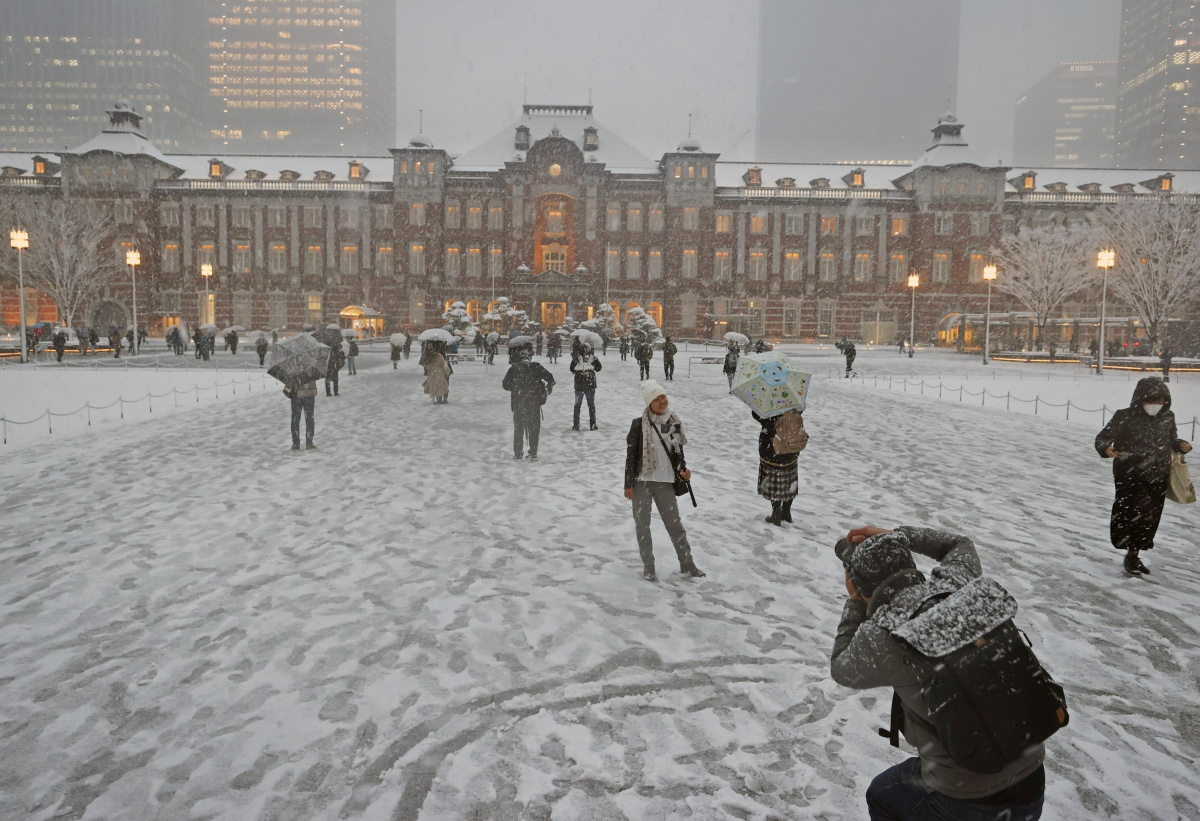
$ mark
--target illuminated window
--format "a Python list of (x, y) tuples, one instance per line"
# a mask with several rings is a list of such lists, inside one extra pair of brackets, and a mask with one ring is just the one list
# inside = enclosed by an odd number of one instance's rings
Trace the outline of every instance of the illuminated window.
[(832, 282), (836, 280), (836, 261), (834, 253), (822, 253), (819, 258), (819, 277), (822, 282)]
[(445, 275), (448, 282), (452, 282), (457, 281), (460, 273), (460, 249), (456, 246), (449, 246), (446, 250)]
[(177, 273), (180, 269), (180, 251), (178, 243), (168, 243), (163, 245), (162, 258), (162, 269), (164, 273)]
[(351, 179), (362, 179), (362, 164), (356, 161), (349, 164), (349, 175)]
[(626, 252), (626, 275), (627, 279), (634, 280), (641, 279), (641, 255), (639, 249), (629, 248)]
[(663, 274), (662, 253), (661, 249), (654, 248), (649, 251), (647, 267), (648, 280), (662, 280)]
[(320, 326), (323, 322), (323, 307), (322, 296), (319, 294), (309, 294), (307, 298), (307, 319), (309, 325)]
[(732, 278), (732, 262), (730, 250), (718, 250), (714, 252), (714, 263), (713, 276), (714, 280), (728, 280)]
[(409, 272), (414, 276), (424, 276), (425, 272), (425, 249), (423, 244), (415, 243), (410, 245), (409, 252)]
[(445, 215), (446, 227), (452, 229), (456, 229), (460, 227), (460, 209), (457, 203), (448, 203), (446, 206)]
[(199, 246), (197, 254), (197, 266), (207, 265), (216, 266), (216, 260), (215, 245), (206, 243)]
[(492, 204), (489, 208), (489, 213), (488, 226), (489, 230), (502, 230), (504, 227), (504, 211), (503, 206), (496, 204)]
[(304, 272), (308, 275), (320, 275), (323, 271), (322, 253), (323, 249), (321, 245), (308, 245), (305, 252), (304, 265)]
[(903, 217), (894, 217), (892, 220), (892, 236), (906, 236), (908, 232), (907, 225), (907, 219)]
[(951, 275), (951, 260), (949, 251), (939, 251), (934, 253), (934, 258), (932, 276), (933, 283), (949, 283)]
[(409, 225), (413, 227), (425, 226), (425, 207), (424, 203), (411, 203), (409, 213)]
[(821, 234), (827, 236), (836, 235), (838, 231), (838, 218), (834, 216), (830, 216), (821, 218)]
[(698, 230), (700, 226), (699, 223), (699, 208), (692, 206), (683, 208), (683, 230)]
[(717, 214), (715, 217), (715, 229), (717, 233), (729, 233), (732, 229), (732, 216), (729, 214)]
[(695, 248), (685, 248), (682, 255), (681, 272), (683, 277), (687, 279), (695, 279), (698, 275), (698, 263), (697, 252)]
[(394, 253), (393, 246), (389, 245), (382, 245), (377, 248), (376, 263), (376, 269), (379, 274), (390, 276), (394, 274)]
[(969, 257), (969, 282), (974, 283), (979, 283), (983, 281), (983, 269), (985, 265), (984, 255), (980, 253), (972, 253)]
[(862, 187), (864, 184), (864, 176), (863, 172), (856, 171), (852, 173), (852, 178), (851, 185), (854, 187)]
[(896, 282), (906, 281), (908, 274), (908, 268), (907, 255), (900, 253), (895, 253), (891, 255), (890, 268), (891, 266), (891, 279)]
[(499, 277), (503, 276), (503, 252), (501, 248), (497, 246), (491, 246), (489, 254), (489, 276), (494, 277)]
[(702, 179), (707, 179), (709, 176), (709, 167), (706, 165), (701, 166), (701, 175)]
[(270, 247), (269, 262), (269, 272), (272, 274), (285, 274), (287, 271), (287, 246), (282, 243), (272, 243)]
[(358, 248), (357, 244), (345, 244), (341, 247), (340, 262), (340, 273), (347, 275), (351, 275), (358, 272)]
[(249, 244), (238, 244), (234, 246), (233, 255), (233, 273), (249, 273), (251, 269), (252, 256), (251, 255), (251, 248)]
[(1026, 190), (1033, 190), (1035, 187), (1035, 179), (1034, 175), (1024, 175), (1022, 182), (1022, 188)]
[(478, 205), (469, 205), (467, 209), (467, 221), (466, 228), (478, 230), (482, 228), (482, 206)]
[(545, 208), (545, 235), (558, 236), (565, 233), (565, 223), (562, 203), (558, 201), (547, 202)]
[(682, 165), (676, 165), (674, 169), (674, 179), (682, 179)]
[(470, 247), (467, 252), (465, 269), (467, 278), (474, 279), (482, 277), (482, 256), (480, 247)]
[(210, 163), (210, 178), (219, 178), (223, 176), (222, 166), (220, 162), (214, 161)]
[(606, 231), (619, 231), (621, 227), (621, 209), (619, 203), (609, 203), (606, 213)]
[(767, 273), (767, 261), (765, 251), (759, 250), (752, 250), (749, 255), (747, 271), (749, 279), (759, 281), (766, 279)]
[(765, 234), (767, 230), (767, 216), (765, 212), (758, 212), (750, 215), (750, 233), (755, 234)]
[(659, 232), (663, 231), (665, 227), (664, 212), (661, 204), (655, 204), (650, 207), (649, 214), (649, 230), (652, 232)]
[(45, 175), (46, 171), (46, 165), (44, 160), (36, 160), (35, 165), (34, 173), (37, 175)]
[(796, 251), (787, 251), (784, 256), (783, 277), (785, 281), (799, 281), (802, 277), (802, 261), (801, 254)]
[(635, 232), (640, 232), (642, 229), (642, 208), (640, 203), (630, 203), (627, 209), (627, 215), (626, 226), (628, 231)]
[(854, 271), (854, 277), (855, 281), (861, 282), (870, 281), (872, 273), (872, 254), (864, 252), (860, 252), (855, 254)]
[(695, 178), (695, 165), (687, 165), (687, 175), (690, 180)]

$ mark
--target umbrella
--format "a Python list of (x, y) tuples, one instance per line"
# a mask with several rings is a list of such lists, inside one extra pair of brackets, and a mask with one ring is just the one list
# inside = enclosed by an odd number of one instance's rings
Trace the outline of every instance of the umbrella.
[(521, 335), (511, 338), (507, 343), (507, 347), (511, 350), (520, 347), (527, 346), (532, 347), (535, 341), (530, 337)]
[(336, 330), (334, 331), (340, 330), (340, 326), (335, 323), (331, 323), (326, 326), (326, 330)]
[(739, 398), (761, 416), (765, 418), (777, 416), (791, 409), (804, 412), (810, 375), (800, 370), (788, 360), (787, 356), (779, 352), (769, 352), (761, 354), (749, 354), (741, 357), (730, 393)]
[(727, 332), (724, 336), (725, 340), (735, 343), (742, 347), (748, 346), (750, 343), (749, 337), (737, 332)]
[(348, 339), (357, 339), (361, 337), (360, 333), (357, 329), (351, 328), (341, 329), (341, 336)]
[(451, 344), (456, 341), (456, 337), (441, 328), (434, 328), (423, 331), (418, 337), (418, 341), (427, 342), (433, 341)]
[(286, 385), (311, 381), (325, 376), (331, 349), (318, 341), (309, 333), (302, 333), (276, 345), (272, 357), (272, 364), (267, 373)]
[(500, 337), (499, 332), (493, 331), (487, 335), (487, 340), (492, 343), (497, 343)]
[(214, 332), (218, 330), (217, 325), (210, 323), (205, 323), (207, 324), (200, 325), (199, 328), (201, 330)]
[(408, 338), (404, 333), (398, 332), (392, 334), (389, 338), (390, 343), (395, 346), (399, 347), (404, 345)]
[(239, 325), (235, 325), (224, 329), (222, 333), (224, 335), (233, 332), (241, 333), (245, 331), (244, 327)]
[(572, 333), (564, 328), (560, 328), (554, 332), (554, 334), (563, 337), (570, 337)]
[(580, 340), (580, 342), (591, 347), (594, 351), (600, 349), (603, 345), (603, 339), (595, 332), (585, 329), (577, 329), (569, 335)]

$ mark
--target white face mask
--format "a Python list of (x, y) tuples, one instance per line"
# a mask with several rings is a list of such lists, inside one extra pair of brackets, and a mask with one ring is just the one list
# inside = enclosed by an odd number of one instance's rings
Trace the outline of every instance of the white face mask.
[(1165, 405), (1160, 403), (1158, 404), (1144, 404), (1143, 407), (1147, 414), (1153, 417), (1157, 415)]

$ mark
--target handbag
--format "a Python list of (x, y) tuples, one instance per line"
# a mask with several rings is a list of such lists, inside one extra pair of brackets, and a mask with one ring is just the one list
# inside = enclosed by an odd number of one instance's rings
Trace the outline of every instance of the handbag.
[(678, 459), (674, 453), (666, 444), (657, 428), (654, 428), (654, 432), (659, 439), (671, 463), (674, 475), (673, 489), (675, 496), (689, 495), (694, 508), (698, 506), (689, 481), (682, 478), (678, 467)]
[(1166, 494), (1167, 499), (1180, 504), (1188, 504), (1195, 503), (1197, 498), (1195, 489), (1184, 454), (1172, 452), (1168, 486)]

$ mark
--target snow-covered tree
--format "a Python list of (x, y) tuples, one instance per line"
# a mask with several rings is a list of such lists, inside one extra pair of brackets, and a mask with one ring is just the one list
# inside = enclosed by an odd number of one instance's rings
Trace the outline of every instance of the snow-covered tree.
[(643, 331), (646, 335), (648, 340), (652, 342), (662, 337), (661, 332), (654, 318), (645, 312), (641, 307), (628, 309), (626, 316), (626, 325), (630, 330), (637, 329)]
[(1166, 333), (1168, 320), (1196, 299), (1200, 290), (1200, 212), (1195, 207), (1177, 204), (1167, 197), (1153, 196), (1128, 200), (1098, 211), (1092, 218), (1096, 234), (1092, 247), (1108, 247), (1116, 251), (1115, 266), (1109, 274), (1109, 284), (1116, 297), (1129, 306), (1141, 320), (1153, 350), (1158, 350)]
[(597, 306), (593, 313), (593, 320), (588, 320), (597, 323), (595, 330), (610, 338), (622, 335), (625, 329), (617, 320), (615, 310), (611, 304), (605, 302)]
[(478, 330), (464, 303), (460, 301), (456, 301), (451, 305), (450, 309), (442, 314), (442, 318), (446, 325), (446, 329), (460, 338), (466, 343), (472, 343)]
[(515, 308), (508, 297), (498, 297), (492, 309), (482, 317), (485, 330), (499, 332), (502, 336), (508, 334), (511, 329), (515, 328), (519, 330), (524, 328), (527, 322), (526, 312)]
[(561, 328), (565, 330), (569, 333), (579, 328), (581, 324), (572, 316), (568, 316), (564, 318)]
[[(66, 324), (73, 325), (77, 314), (102, 291), (123, 268), (115, 250), (110, 220), (103, 210), (75, 201), (15, 198), (0, 206), (6, 212), (12, 224), (22, 226), (28, 231), (30, 246), (23, 259), (25, 285), (45, 292), (55, 300), (61, 320)], [(16, 254), (5, 254), (11, 264), (6, 266), (5, 273), (16, 277)]]
[(1000, 271), (995, 283), (996, 289), (1014, 297), (1035, 315), (1038, 337), (1037, 348), (1041, 349), (1046, 322), (1051, 315), (1060, 309), (1064, 300), (1084, 287), (1088, 283), (1089, 263), (1093, 240), (1088, 230), (1048, 227), (1024, 228), (1017, 234), (1006, 235), (992, 252)]

